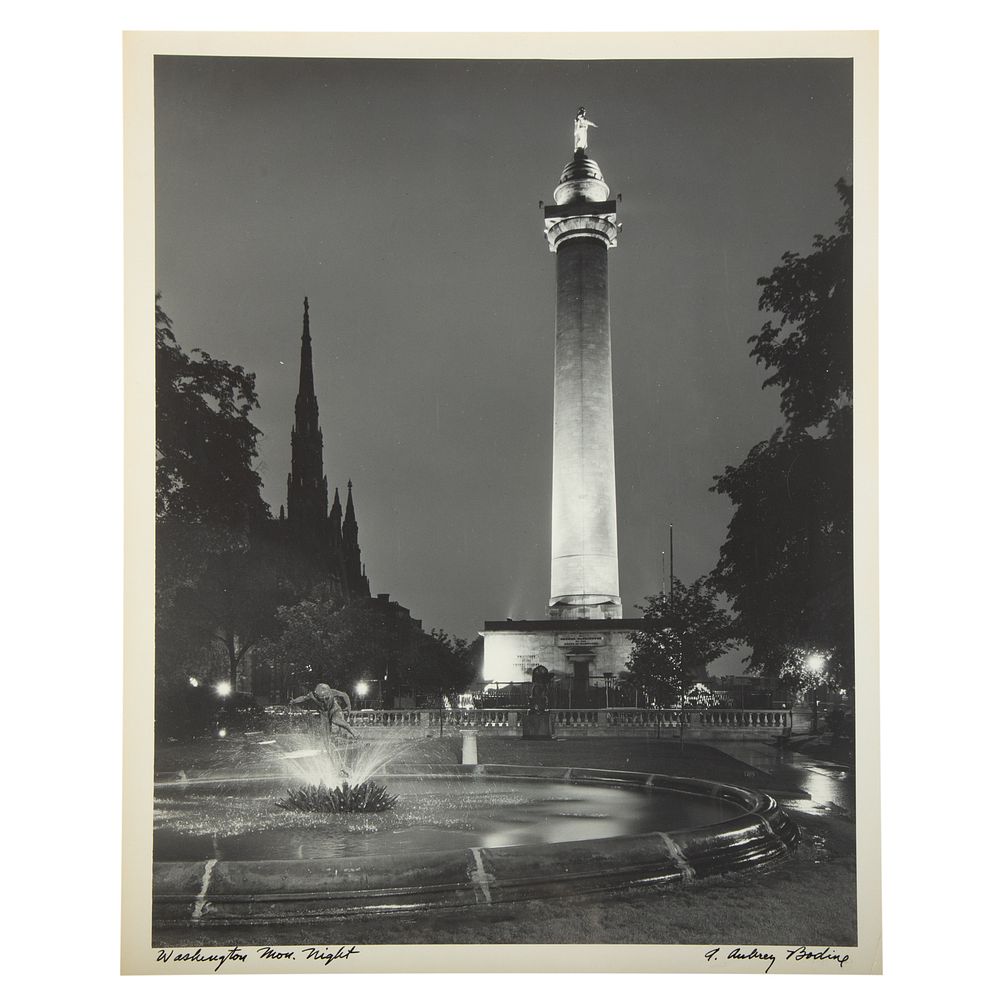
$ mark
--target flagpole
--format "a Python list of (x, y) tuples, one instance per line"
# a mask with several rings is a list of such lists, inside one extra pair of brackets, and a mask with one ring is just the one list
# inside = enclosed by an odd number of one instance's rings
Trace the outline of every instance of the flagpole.
[(674, 573), (673, 546), (673, 526), (671, 522), (669, 525), (669, 541), (670, 563), (670, 583), (669, 588), (670, 596), (672, 596)]

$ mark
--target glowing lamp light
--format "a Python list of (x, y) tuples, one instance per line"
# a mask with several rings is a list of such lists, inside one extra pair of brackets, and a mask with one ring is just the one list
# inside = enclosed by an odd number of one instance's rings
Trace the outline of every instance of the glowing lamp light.
[(227, 730), (225, 728), (221, 728), (218, 730), (218, 734), (220, 738), (224, 738), (227, 734)]
[(222, 697), (227, 697), (232, 691), (232, 684), (228, 681), (221, 681), (215, 685), (215, 690), (218, 695)]
[(805, 664), (806, 668), (813, 673), (819, 674), (824, 668), (826, 664), (825, 657), (820, 654), (813, 654), (806, 658)]
[(355, 693), (361, 697), (366, 697), (370, 689), (368, 683), (364, 681), (359, 681), (355, 687)]
[(193, 687), (197, 688), (199, 685), (199, 680), (195, 677), (191, 676), (189, 679), (189, 684)]

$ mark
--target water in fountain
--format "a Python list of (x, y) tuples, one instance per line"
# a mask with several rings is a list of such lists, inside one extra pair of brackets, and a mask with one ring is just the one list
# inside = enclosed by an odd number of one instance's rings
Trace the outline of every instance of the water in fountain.
[(283, 808), (307, 811), (343, 812), (385, 811), (397, 800), (387, 792), (385, 786), (374, 781), (373, 776), (384, 769), (387, 764), (398, 757), (413, 742), (412, 738), (384, 735), (377, 739), (357, 739), (343, 742), (325, 733), (311, 741), (314, 745), (282, 754), (281, 759), (286, 773), (301, 784), (288, 790), (288, 798), (276, 804)]
[(288, 750), (281, 746), (282, 741), (274, 745), (273, 754), (283, 771), (290, 779), (311, 785), (341, 786), (345, 781), (350, 785), (360, 785), (369, 780), (416, 743), (416, 737), (393, 732), (380, 732), (377, 736), (369, 734), (357, 739), (342, 738), (313, 731), (307, 734), (301, 734), (294, 741), (294, 749)]

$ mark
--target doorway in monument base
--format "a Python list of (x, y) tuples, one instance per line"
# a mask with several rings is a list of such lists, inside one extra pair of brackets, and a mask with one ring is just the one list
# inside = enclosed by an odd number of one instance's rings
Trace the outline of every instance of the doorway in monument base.
[(571, 659), (572, 669), (572, 707), (579, 708), (587, 708), (589, 703), (589, 691), (591, 667), (593, 662), (593, 657), (575, 657)]

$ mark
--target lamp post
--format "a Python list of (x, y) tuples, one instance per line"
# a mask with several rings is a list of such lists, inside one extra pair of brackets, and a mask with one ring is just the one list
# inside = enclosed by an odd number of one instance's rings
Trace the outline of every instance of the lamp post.
[(812, 733), (817, 736), (819, 731), (818, 722), (818, 690), (819, 678), (826, 666), (826, 660), (824, 656), (814, 652), (805, 659), (805, 667), (813, 675), (812, 698)]
[[(359, 699), (367, 699), (370, 689), (368, 681), (358, 681), (355, 686), (355, 693)], [(367, 701), (366, 706), (367, 708)]]
[[(224, 720), (224, 704), (225, 700), (232, 692), (232, 684), (226, 680), (217, 682), (214, 689), (216, 693), (223, 701), (223, 707), (219, 710), (222, 715)], [(218, 729), (218, 737), (223, 738), (227, 735), (227, 731), (224, 725), (220, 725)]]

